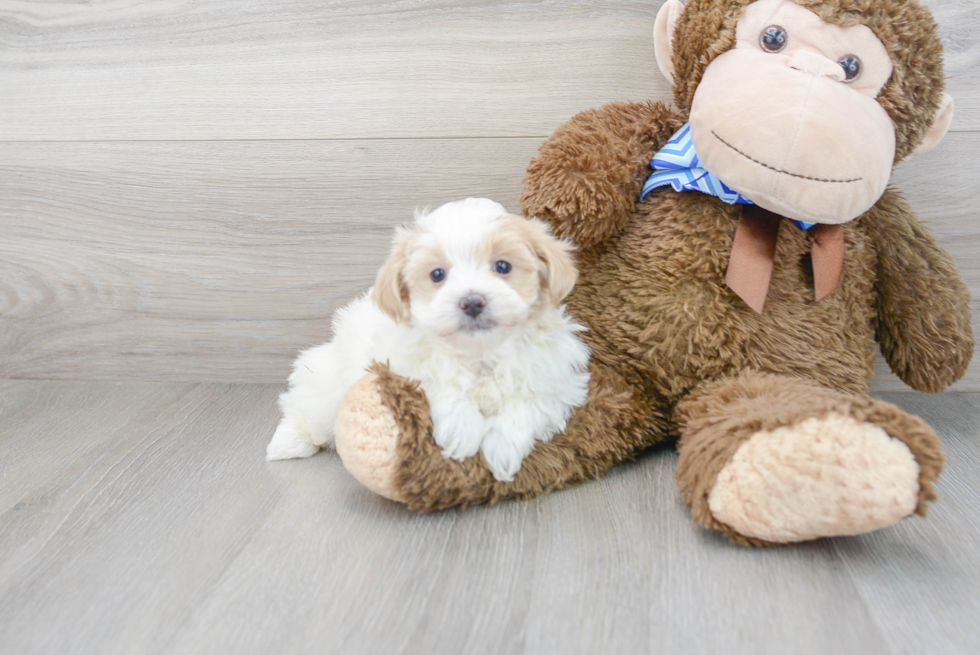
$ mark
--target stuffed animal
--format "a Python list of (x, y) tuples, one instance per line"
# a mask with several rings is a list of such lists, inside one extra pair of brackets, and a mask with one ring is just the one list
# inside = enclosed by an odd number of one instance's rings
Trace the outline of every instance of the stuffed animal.
[(920, 419), (867, 394), (876, 340), (891, 369), (914, 389), (936, 393), (963, 376), (973, 352), (968, 291), (954, 266), (897, 190), (886, 188), (893, 166), (936, 145), (950, 124), (953, 101), (943, 92), (942, 49), (931, 14), (913, 0), (693, 0), (667, 0), (655, 21), (655, 47), (660, 70), (673, 82), (675, 110), (662, 103), (615, 103), (574, 116), (541, 146), (524, 179), (523, 212), (548, 222), (555, 234), (575, 242), (581, 276), (567, 303), (592, 351), (589, 397), (551, 442), (537, 444), (513, 482), (496, 482), (480, 455), (461, 462), (444, 459), (433, 441), (427, 403), (417, 386), (379, 364), (348, 395), (336, 425), (337, 449), (350, 472), (375, 492), (422, 510), (531, 497), (597, 477), (652, 444), (677, 439), (677, 482), (695, 521), (743, 544), (785, 543), (872, 531), (914, 514), (924, 514), (944, 459), (936, 434)]

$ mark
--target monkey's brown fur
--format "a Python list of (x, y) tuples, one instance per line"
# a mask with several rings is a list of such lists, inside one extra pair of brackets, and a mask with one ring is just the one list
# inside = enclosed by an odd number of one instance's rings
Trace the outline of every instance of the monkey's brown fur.
[[(706, 501), (718, 474), (740, 445), (754, 433), (834, 412), (877, 425), (907, 445), (920, 466), (918, 512), (923, 513), (944, 458), (937, 437), (922, 421), (893, 406), (867, 397), (876, 336), (893, 371), (915, 389), (938, 392), (962, 376), (974, 351), (967, 291), (951, 260), (911, 212), (899, 192), (889, 189), (872, 209), (844, 226), (846, 260), (840, 285), (825, 300), (814, 304), (809, 248), (805, 234), (784, 220), (781, 226), (768, 298), (762, 315), (752, 311), (725, 285), (725, 273), (740, 210), (706, 194), (660, 191), (636, 202), (652, 156), (685, 121), (692, 95), (708, 62), (732, 46), (735, 23), (750, 0), (690, 0), (675, 33), (676, 99), (679, 113), (660, 103), (616, 103), (575, 116), (542, 145), (524, 180), (523, 211), (550, 223), (555, 233), (579, 245), (580, 283), (567, 301), (571, 315), (590, 329), (582, 335), (592, 350), (590, 395), (563, 433), (537, 445), (512, 483), (495, 482), (479, 455), (462, 463), (443, 459), (431, 438), (427, 406), (418, 388), (380, 367), (382, 398), (402, 429), (397, 451), (401, 464), (395, 483), (403, 500), (419, 511), (529, 497), (596, 477), (653, 443), (680, 437), (678, 482), (695, 520), (741, 543), (766, 543), (740, 534), (713, 518)], [(895, 71), (879, 99), (895, 124), (899, 160), (921, 141), (941, 100), (941, 50), (930, 14), (908, 0), (796, 0), (828, 21), (849, 26), (859, 21), (849, 11), (855, 7), (892, 55)]]

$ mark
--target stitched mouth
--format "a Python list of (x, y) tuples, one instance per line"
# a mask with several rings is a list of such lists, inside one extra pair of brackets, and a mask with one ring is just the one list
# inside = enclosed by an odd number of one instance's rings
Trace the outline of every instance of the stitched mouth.
[(852, 183), (864, 179), (860, 177), (850, 179), (827, 179), (812, 177), (779, 169), (756, 159), (745, 153), (726, 141), (712, 130), (712, 135), (727, 147), (745, 158), (770, 170), (797, 178), (826, 183)]

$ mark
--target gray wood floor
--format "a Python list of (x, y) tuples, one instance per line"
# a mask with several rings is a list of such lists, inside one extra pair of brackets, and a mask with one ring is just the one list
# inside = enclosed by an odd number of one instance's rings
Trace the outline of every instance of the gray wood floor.
[(265, 463), (262, 452), (276, 420), (277, 386), (179, 383), (25, 381), (0, 381), (0, 654), (138, 653), (835, 653), (976, 653), (980, 644), (980, 394), (882, 394), (937, 426), (949, 458), (928, 520), (912, 519), (875, 534), (777, 549), (742, 549), (691, 525), (673, 484), (676, 455), (669, 449), (650, 453), (599, 481), (536, 500), (419, 516), (372, 495), (351, 479), (333, 453), (293, 462)]

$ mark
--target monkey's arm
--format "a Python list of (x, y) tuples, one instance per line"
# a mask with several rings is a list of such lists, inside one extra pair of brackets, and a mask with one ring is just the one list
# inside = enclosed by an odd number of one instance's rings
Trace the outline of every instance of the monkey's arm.
[(871, 217), (875, 226), (878, 253), (876, 293), (876, 331), (881, 351), (893, 372), (913, 389), (929, 392), (939, 392), (963, 376), (972, 356), (974, 347), (969, 306), (970, 295), (951, 258), (936, 242), (932, 235), (918, 220), (898, 192), (888, 191), (874, 208)]
[(547, 442), (538, 442), (511, 483), (495, 481), (481, 453), (462, 462), (443, 458), (431, 435), (432, 426), (427, 401), (418, 384), (393, 374), (385, 365), (375, 364), (368, 375), (351, 390), (341, 408), (335, 427), (337, 451), (351, 474), (375, 493), (407, 504), (412, 509), (423, 511), (533, 497), (595, 478), (666, 434), (668, 421), (654, 399), (643, 392), (640, 382), (594, 360), (590, 364), (591, 376), (588, 400), (574, 412), (565, 430)]
[(683, 119), (661, 102), (632, 103), (619, 102), (579, 113), (561, 126), (540, 146), (538, 156), (530, 162), (523, 183), (521, 202), (523, 213), (547, 221), (557, 236), (569, 239), (582, 247), (594, 245), (616, 234), (627, 222), (638, 198), (644, 180), (651, 174), (650, 159), (683, 124)]

